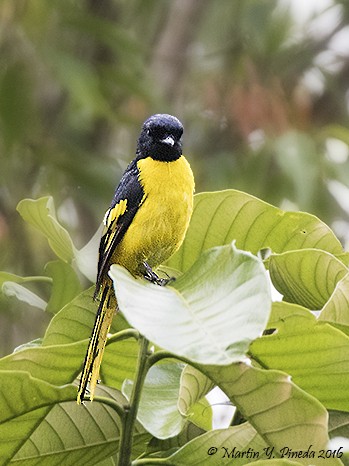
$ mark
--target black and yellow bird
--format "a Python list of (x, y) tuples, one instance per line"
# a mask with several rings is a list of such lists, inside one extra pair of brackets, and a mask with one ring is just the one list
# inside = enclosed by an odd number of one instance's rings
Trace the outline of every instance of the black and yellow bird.
[(193, 207), (194, 179), (190, 165), (182, 154), (181, 138), (183, 133), (183, 127), (179, 120), (173, 116), (165, 114), (155, 114), (145, 121), (138, 141), (135, 159), (128, 166), (116, 190), (110, 207), (104, 216), (104, 230), (100, 242), (98, 268), (95, 295), (95, 299), (99, 299), (99, 305), (93, 330), (88, 347), (80, 382), (77, 401), (82, 403), (89, 383), (90, 400), (92, 400), (96, 384), (99, 378), (99, 370), (109, 330), (117, 305), (112, 282), (108, 274), (111, 264), (120, 264), (135, 276), (142, 276), (151, 281), (160, 285), (166, 284), (167, 280), (158, 277), (154, 269), (169, 258), (181, 245), (188, 227)]

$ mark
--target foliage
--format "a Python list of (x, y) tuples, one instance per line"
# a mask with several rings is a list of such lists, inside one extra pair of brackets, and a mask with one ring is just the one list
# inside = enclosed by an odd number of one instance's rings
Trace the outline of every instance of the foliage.
[[(2, 360), (1, 413), (8, 418), (0, 425), (1, 437), (6, 443), (5, 454), (24, 464), (37, 464), (36, 454), (47, 463), (109, 464), (118, 442), (121, 423), (115, 413), (132, 392), (140, 346), (122, 313), (115, 320), (103, 364), (99, 400), (80, 411), (74, 403), (74, 389), (66, 383), (75, 381), (94, 319), (95, 307), (88, 284), (94, 280), (98, 233), (82, 248), (96, 230), (126, 163), (133, 157), (139, 125), (150, 114), (164, 111), (176, 114), (185, 124), (184, 147), (194, 169), (198, 191), (234, 186), (278, 206), (235, 191), (198, 194), (194, 216), (184, 246), (167, 264), (166, 271), (181, 278), (167, 290), (149, 289), (116, 269), (112, 271), (128, 287), (141, 290), (150, 302), (164, 299), (179, 311), (166, 316), (160, 347), (178, 356), (150, 366), (133, 438), (134, 456), (142, 454), (147, 443), (147, 455), (173, 456), (170, 464), (188, 464), (188, 458), (203, 465), (203, 445), (216, 442), (221, 447), (262, 450), (288, 436), (284, 426), (272, 424), (293, 411), (300, 423), (317, 412), (320, 432), (326, 423), (317, 400), (329, 411), (329, 437), (348, 437), (346, 346), (348, 331), (348, 257), (337, 238), (348, 243), (348, 64), (347, 53), (336, 50), (335, 43), (348, 30), (349, 2), (334, 0), (325, 13), (319, 9), (300, 26), (288, 5), (308, 2), (245, 0), (173, 0), (165, 2), (150, 0), (106, 0), (77, 2), (73, 0), (3, 0), (0, 4), (0, 161), (0, 268), (8, 271), (0, 274), (0, 355), (6, 354), (23, 341), (36, 338)], [(266, 318), (249, 305), (257, 327), (248, 326), (242, 308), (239, 322), (249, 339), (242, 341), (233, 321), (226, 323), (225, 302), (214, 302), (215, 291), (226, 290), (230, 300), (237, 296), (221, 270), (207, 272), (209, 280), (221, 279), (215, 288), (195, 285), (196, 272), (206, 284), (205, 268), (215, 255), (231, 266), (243, 262), (243, 269), (225, 271), (236, 279), (249, 263), (261, 281), (261, 259), (285, 301), (273, 305), (263, 338), (255, 338)], [(238, 426), (239, 414), (229, 429), (210, 431), (210, 411), (203, 396), (214, 385), (220, 385), (247, 422)], [(217, 354), (231, 361), (231, 366), (208, 365), (201, 361), (206, 336), (217, 343)], [(200, 294), (215, 308), (219, 305), (223, 315), (198, 330), (190, 316), (210, 317), (211, 306), (198, 307)], [(166, 422), (155, 424), (164, 414), (153, 416), (161, 383), (166, 382), (161, 405), (168, 408)], [(203, 342), (203, 348), (185, 334), (177, 341), (168, 330), (183, 330), (185, 321)], [(321, 217), (335, 232), (312, 215), (285, 211), (300, 208)], [(294, 464), (294, 460), (278, 459), (259, 464)], [(232, 361), (243, 354), (248, 357), (244, 366)], [(222, 464), (218, 454), (210, 456), (209, 464)], [(193, 307), (182, 306), (186, 295), (191, 296)], [(323, 26), (322, 20), (327, 14), (336, 20)], [(253, 411), (246, 412), (243, 397), (249, 400)], [(135, 326), (143, 329), (142, 315), (136, 317)], [(268, 406), (285, 395), (284, 405)], [(280, 438), (270, 438), (273, 430), (280, 428)], [(170, 430), (181, 432), (173, 438), (165, 438)], [(305, 422), (301, 432), (305, 440), (309, 438)], [(35, 228), (43, 232), (48, 241), (43, 243)], [(192, 364), (179, 373), (188, 357)], [(52, 194), (58, 205), (57, 212), (48, 194)], [(47, 325), (46, 337), (37, 340)], [(25, 224), (15, 213), (16, 204)], [(243, 251), (259, 256), (256, 261)], [(18, 202), (25, 196), (37, 199)], [(194, 277), (187, 276), (193, 266)]]
[[(42, 264), (48, 261), (50, 250), (38, 244), (35, 235), (14, 214), (16, 205), (24, 197), (38, 198), (52, 194), (59, 206), (57, 216), (68, 229), (78, 249), (94, 233), (109, 203), (115, 186), (124, 168), (133, 156), (140, 125), (145, 118), (155, 112), (175, 113), (185, 123), (184, 149), (193, 166), (198, 191), (232, 187), (243, 190), (282, 208), (302, 209), (317, 215), (333, 228), (343, 241), (348, 241), (348, 209), (346, 203), (348, 180), (348, 111), (346, 103), (348, 88), (348, 69), (346, 53), (340, 54), (332, 44), (347, 31), (349, 3), (341, 0), (334, 0), (325, 13), (319, 8), (302, 26), (292, 15), (292, 5), (300, 2), (269, 0), (185, 0), (158, 1), (150, 0), (101, 0), (97, 2), (68, 0), (3, 0), (0, 4), (0, 151), (1, 155), (0, 188), (0, 268), (18, 275), (42, 275)], [(4, 354), (48, 324), (26, 308), (0, 299), (0, 355)], [(49, 300), (48, 286), (33, 281), (33, 290)], [(323, 28), (316, 25), (326, 15), (336, 19)]]
[[(0, 274), (3, 292), (51, 314), (52, 318), (42, 339), (29, 342), (0, 360), (0, 399), (1, 464), (44, 464), (105, 465), (191, 465), (198, 464), (217, 465), (234, 457), (234, 464), (279, 465), (309, 464), (306, 450), (315, 452), (310, 464), (345, 464), (344, 443), (336, 449), (328, 447), (328, 439), (339, 436), (348, 438), (349, 333), (348, 328), (348, 256), (331, 230), (317, 218), (307, 213), (285, 212), (243, 192), (229, 190), (196, 195), (193, 215), (184, 244), (162, 269), (178, 278), (164, 288), (131, 276), (125, 269), (115, 265), (110, 270), (121, 311), (114, 319), (102, 364), (101, 379), (94, 402), (76, 405), (77, 383), (96, 310), (91, 287), (81, 292), (81, 277), (91, 275), (96, 259), (94, 253), (81, 261), (82, 252), (97, 249), (97, 236), (87, 248), (77, 250), (67, 230), (57, 221), (52, 198), (20, 201), (19, 213), (44, 236), (58, 259), (47, 266), (50, 276), (21, 277), (4, 272)], [(220, 387), (237, 409), (230, 426), (212, 430), (212, 410), (204, 396), (215, 386)], [(45, 282), (51, 289), (49, 302), (45, 301), (27, 287), (33, 282)], [(271, 302), (267, 269), (274, 286), (285, 296), (283, 301)], [(288, 456), (286, 449), (302, 452), (299, 456)], [(316, 318), (313, 309), (321, 311)]]

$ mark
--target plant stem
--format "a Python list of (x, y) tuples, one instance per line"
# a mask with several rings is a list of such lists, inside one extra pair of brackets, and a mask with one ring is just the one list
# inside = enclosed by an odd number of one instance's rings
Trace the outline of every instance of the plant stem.
[(167, 458), (143, 458), (141, 459), (137, 459), (132, 462), (132, 466), (148, 465), (152, 465), (151, 466), (159, 464), (160, 465), (167, 465), (171, 464), (167, 462)]
[(117, 413), (121, 420), (122, 420), (124, 416), (124, 412), (123, 407), (119, 405), (116, 401), (110, 398), (105, 397), (101, 396), (95, 396), (94, 399), (95, 402), (99, 402), (105, 405), (107, 405), (109, 406)]
[(134, 329), (130, 328), (128, 329), (122, 330), (114, 334), (110, 337), (108, 339), (106, 343), (106, 347), (107, 346), (112, 343), (130, 338), (134, 338), (134, 339), (138, 340), (139, 336), (139, 332)]
[(135, 379), (133, 386), (129, 404), (124, 409), (124, 415), (123, 419), (120, 443), (118, 466), (131, 466), (131, 457), (134, 428), (138, 410), (142, 389), (149, 366), (148, 361), (148, 351), (149, 341), (142, 336), (140, 336), (139, 341), (140, 346), (139, 348), (138, 361)]
[(150, 367), (154, 365), (160, 361), (164, 359), (176, 359), (181, 360), (181, 359), (172, 353), (164, 350), (159, 350), (149, 356), (148, 362), (149, 366)]

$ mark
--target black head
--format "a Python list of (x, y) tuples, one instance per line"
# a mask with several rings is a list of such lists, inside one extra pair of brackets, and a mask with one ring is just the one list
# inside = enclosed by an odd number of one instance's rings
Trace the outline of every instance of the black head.
[(169, 162), (178, 159), (182, 154), (181, 138), (183, 133), (183, 127), (181, 123), (176, 117), (166, 114), (155, 114), (149, 118), (144, 122), (137, 146), (137, 158), (143, 158), (150, 157), (156, 160)]

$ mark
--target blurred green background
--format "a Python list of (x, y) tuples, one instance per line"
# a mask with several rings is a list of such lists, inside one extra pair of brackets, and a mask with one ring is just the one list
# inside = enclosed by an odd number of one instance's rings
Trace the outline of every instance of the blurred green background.
[[(315, 214), (334, 228), (345, 246), (348, 242), (349, 202), (348, 130), (349, 73), (349, 2), (324, 0), (54, 0), (2, 0), (0, 4), (0, 233), (0, 269), (21, 275), (44, 274), (44, 266), (53, 256), (42, 237), (25, 225), (16, 211), (16, 205), (22, 198), (52, 195), (61, 221), (71, 233), (77, 246), (83, 246), (97, 229), (124, 169), (133, 156), (140, 125), (151, 113), (174, 113), (185, 125), (184, 150), (195, 172), (197, 191), (231, 188), (240, 189), (285, 209), (300, 209)], [(0, 295), (0, 355), (10, 352), (16, 345), (41, 336), (50, 316)], [(50, 290), (42, 288), (35, 290), (45, 298)]]

